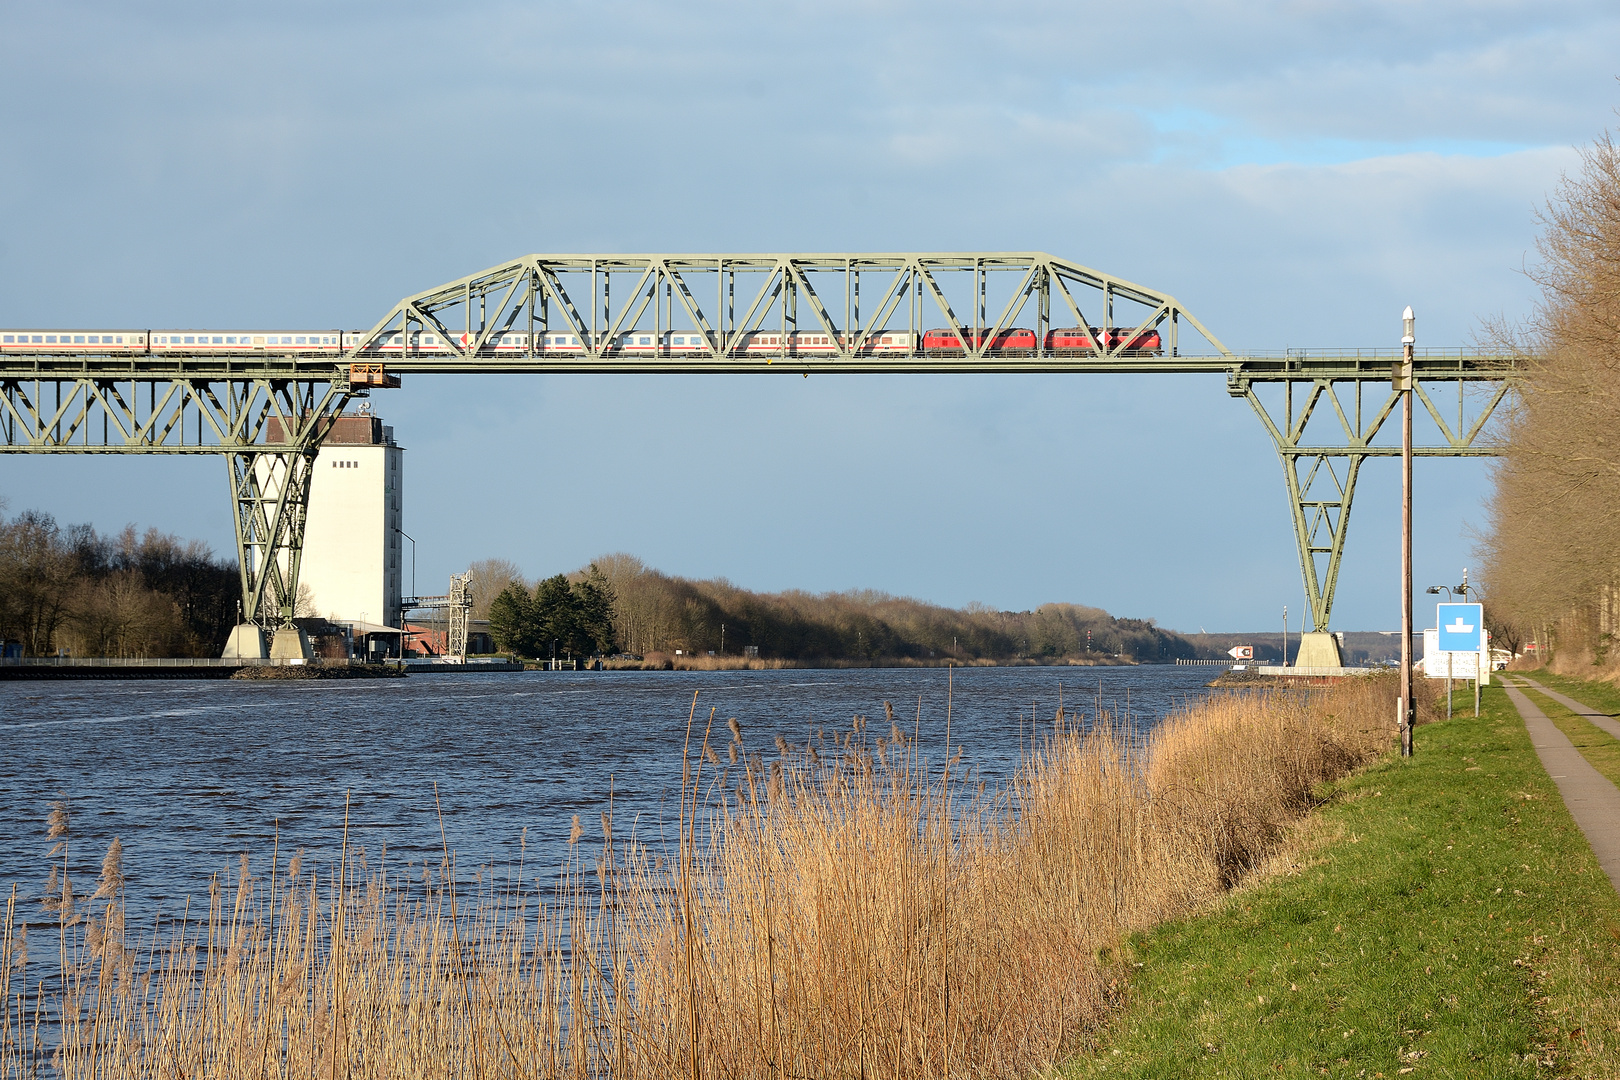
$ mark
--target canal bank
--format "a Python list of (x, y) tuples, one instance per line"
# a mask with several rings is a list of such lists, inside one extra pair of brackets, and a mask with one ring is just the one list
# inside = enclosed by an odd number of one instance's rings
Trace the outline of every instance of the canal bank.
[(1067, 1076), (1462, 1076), (1615, 1075), (1620, 1066), (1620, 901), (1538, 757), (1529, 734), (1501, 687), (1485, 690), (1482, 714), (1419, 726), (1415, 758), (1389, 757), (1320, 791), (1325, 803), (1300, 826), (1290, 857), (1271, 866), (1266, 877), (1221, 899), (1208, 912), (1135, 935), (1112, 963), (1127, 1005), (1087, 1052), (1063, 1068)]

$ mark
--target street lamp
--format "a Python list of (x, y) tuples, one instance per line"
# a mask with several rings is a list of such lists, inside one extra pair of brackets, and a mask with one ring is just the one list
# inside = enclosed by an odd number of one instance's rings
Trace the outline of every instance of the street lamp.
[(395, 526), (395, 531), (412, 543), (412, 587), (411, 594), (414, 599), (417, 596), (416, 585), (416, 543), (413, 538), (407, 534), (401, 529)]
[[(1447, 719), (1452, 719), (1452, 684), (1451, 669), (1452, 663), (1451, 654), (1448, 650), (1446, 657)], [(1437, 595), (1443, 591), (1447, 594), (1449, 603), (1454, 599), (1452, 591), (1448, 586), (1431, 586), (1426, 589), (1427, 594)], [(1427, 673), (1427, 657), (1425, 657), (1426, 673)]]
[(1456, 587), (1456, 591), (1462, 594), (1466, 597), (1472, 594), (1476, 602), (1482, 602), (1479, 592), (1476, 586), (1471, 586), (1468, 581), (1468, 570), (1464, 567), (1462, 583)]
[(1475, 706), (1474, 715), (1478, 717), (1480, 702), (1480, 689), (1482, 677), (1481, 664), (1485, 665), (1485, 672), (1489, 672), (1490, 652), (1485, 636), (1485, 629), (1483, 625), (1483, 600), (1477, 588), (1470, 585), (1468, 581), (1468, 572), (1465, 566), (1463, 573), (1463, 580), (1456, 590), (1466, 598), (1481, 605), (1481, 652), (1475, 663), (1476, 667), (1474, 685)]

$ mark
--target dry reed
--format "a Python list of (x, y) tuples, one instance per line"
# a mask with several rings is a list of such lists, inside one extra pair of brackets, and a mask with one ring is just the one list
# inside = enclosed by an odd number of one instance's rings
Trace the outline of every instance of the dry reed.
[[(888, 709), (889, 739), (868, 741), (862, 716), (845, 732), (822, 733), (818, 762), (798, 746), (774, 763), (745, 748), (740, 725), (690, 724), (678, 845), (666, 852), (604, 824), (595, 850), (574, 818), (568, 863), (545, 891), (480, 875), (470, 896), (459, 893), (451, 852), (419, 878), (372, 872), (346, 848), (335, 874), (306, 873), (297, 857), (258, 878), (246, 866), (215, 882), (205, 918), (177, 923), (162, 940), (135, 941), (124, 926), (118, 858), (108, 855), (101, 892), (79, 924), (58, 926), (66, 977), (58, 992), (26, 985), (27, 960), (8, 923), (3, 951), (7, 1000), (0, 1068), (7, 1076), (136, 1077), (729, 1077), (1022, 1075), (1062, 1057), (1109, 1009), (1113, 994), (1098, 956), (1128, 932), (1209, 903), (1278, 849), (1291, 823), (1310, 808), (1313, 788), (1385, 750), (1394, 694), (1387, 680), (1363, 679), (1310, 695), (1249, 693), (1216, 698), (1171, 717), (1139, 746), (1105, 722), (1084, 730), (1060, 709), (1011, 783), (997, 792), (929, 764), (916, 737)], [(716, 767), (714, 749), (727, 727), (742, 764)]]

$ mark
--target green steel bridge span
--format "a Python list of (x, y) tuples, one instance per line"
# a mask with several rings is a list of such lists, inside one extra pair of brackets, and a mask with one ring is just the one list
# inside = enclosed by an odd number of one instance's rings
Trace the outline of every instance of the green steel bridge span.
[[(163, 348), (111, 349), (27, 344), (0, 346), (0, 453), (218, 454), (227, 460), (246, 621), (286, 626), (293, 614), (314, 456), (333, 418), (351, 402), (415, 374), (878, 373), (1221, 374), (1231, 395), (1248, 401), (1271, 438), (1282, 465), (1313, 631), (1328, 627), (1358, 474), (1366, 459), (1400, 454), (1384, 427), (1398, 411), (1399, 348), (1234, 354), (1171, 296), (1044, 253), (660, 254), (530, 255), (405, 298), (368, 330), (341, 334), (342, 347)], [(1493, 454), (1484, 434), (1493, 414), (1523, 373), (1521, 358), (1455, 349), (1419, 349), (1409, 374), (1432, 435), (1414, 452), (1427, 458)], [(1066, 326), (1097, 328), (1090, 349), (1046, 349), (1047, 331)], [(922, 350), (917, 335), (930, 328), (949, 328), (965, 346), (948, 354)], [(1000, 330), (1034, 328), (1036, 347), (1015, 352), (992, 347)], [(647, 331), (655, 347), (633, 354), (613, 345), (629, 331)], [(879, 337), (904, 331), (912, 334), (902, 351), (875, 349)], [(810, 333), (827, 335), (813, 354), (791, 344)], [(1127, 347), (1147, 330), (1160, 335), (1156, 350)], [(547, 350), (547, 334), (570, 334), (571, 350)], [(774, 351), (748, 345), (761, 331), (776, 331)], [(669, 347), (671, 330), (697, 347)]]

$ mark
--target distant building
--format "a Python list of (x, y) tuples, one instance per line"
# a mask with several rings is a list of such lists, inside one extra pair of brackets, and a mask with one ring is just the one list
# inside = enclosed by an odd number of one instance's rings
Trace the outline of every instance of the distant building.
[[(407, 656), (442, 656), (448, 652), (448, 633), (444, 620), (429, 618), (400, 623), (404, 633), (404, 651)], [(487, 620), (468, 620), (467, 655), (494, 654), (496, 650)]]
[(395, 443), (393, 429), (371, 415), (347, 415), (337, 418), (318, 452), (310, 482), (308, 514), (300, 573), (300, 593), (308, 602), (308, 613), (339, 623), (352, 624), (356, 636), (372, 633), (372, 627), (398, 628), (403, 590), (402, 509), (403, 449)]

